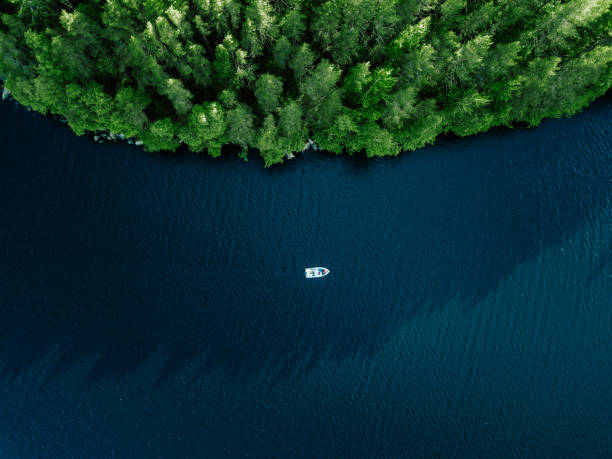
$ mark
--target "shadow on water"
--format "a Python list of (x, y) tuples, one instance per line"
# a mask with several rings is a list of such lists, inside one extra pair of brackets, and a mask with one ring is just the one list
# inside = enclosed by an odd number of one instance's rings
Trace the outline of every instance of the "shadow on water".
[[(17, 376), (34, 362), (53, 351), (60, 357), (47, 376), (50, 380), (80, 359), (98, 357), (90, 379), (127, 376), (161, 350), (167, 357), (159, 383), (197, 358), (203, 358), (201, 371), (223, 368), (231, 378), (243, 379), (261, 372), (271, 378), (271, 383), (304, 373), (322, 357), (340, 360), (374, 352), (415, 315), (438, 308), (454, 298), (469, 307), (497, 286), (516, 266), (536, 256), (543, 248), (558, 245), (609, 204), (612, 161), (609, 142), (612, 97), (607, 96), (573, 119), (548, 121), (535, 130), (501, 130), (468, 139), (447, 138), (429, 148), (393, 159), (369, 161), (310, 152), (283, 167), (264, 170), (257, 159), (245, 164), (232, 155), (216, 160), (187, 154), (171, 158), (142, 154), (125, 145), (94, 145), (86, 138), (77, 138), (57, 123), (2, 104), (0, 114), (5, 129), (15, 134), (5, 141), (0, 155), (1, 285), (0, 356), (6, 376)], [(329, 264), (333, 274), (315, 282), (302, 279), (303, 266)]]

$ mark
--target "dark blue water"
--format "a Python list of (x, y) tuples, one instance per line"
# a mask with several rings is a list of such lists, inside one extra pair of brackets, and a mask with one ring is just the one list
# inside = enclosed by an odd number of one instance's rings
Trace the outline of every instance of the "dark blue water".
[[(572, 119), (549, 120), (536, 129), (497, 130), (469, 139), (447, 138), (428, 148), (393, 159), (368, 161), (309, 152), (279, 168), (265, 170), (255, 156), (246, 164), (233, 155), (215, 160), (194, 155), (154, 156), (127, 145), (95, 145), (87, 138), (74, 136), (63, 124), (0, 103), (0, 420), (0, 457), (402, 457), (411, 456), (444, 457), (610, 457), (612, 453), (612, 101), (610, 94)], [(303, 268), (327, 265), (332, 273), (323, 279), (304, 280)]]

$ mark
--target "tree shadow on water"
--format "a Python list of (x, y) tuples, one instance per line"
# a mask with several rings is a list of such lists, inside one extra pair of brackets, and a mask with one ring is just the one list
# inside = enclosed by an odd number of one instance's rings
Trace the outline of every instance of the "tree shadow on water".
[[(339, 360), (374, 353), (414, 315), (442, 306), (455, 297), (470, 306), (488, 293), (518, 265), (536, 256), (542, 249), (559, 244), (609, 204), (610, 144), (596, 145), (602, 132), (610, 135), (610, 96), (574, 119), (547, 121), (538, 129), (513, 131), (464, 139), (446, 139), (429, 148), (392, 159), (364, 163), (358, 158), (338, 157), (312, 152), (299, 158), (299, 168), (263, 170), (259, 161), (181, 157), (178, 165), (170, 158), (147, 155), (125, 145), (95, 146), (86, 138), (77, 138), (55, 122), (0, 108), (3, 124), (15, 132), (0, 157), (1, 228), (0, 266), (2, 302), (0, 326), (0, 354), (5, 376), (17, 376), (43, 356), (56, 351), (59, 357), (46, 376), (49, 381), (79, 360), (98, 357), (88, 378), (126, 377), (162, 351), (167, 357), (157, 383), (165, 381), (188, 363), (199, 359), (202, 373), (222, 368), (232, 380), (265, 375), (272, 384), (306, 373), (322, 358)], [(304, 266), (326, 264), (333, 270), (325, 279), (305, 281), (302, 274)]]

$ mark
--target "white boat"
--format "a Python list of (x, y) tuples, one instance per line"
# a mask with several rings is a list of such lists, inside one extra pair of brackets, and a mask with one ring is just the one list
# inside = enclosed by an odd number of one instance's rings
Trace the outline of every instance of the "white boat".
[(329, 274), (330, 270), (324, 267), (314, 267), (310, 268), (306, 268), (305, 271), (305, 277), (308, 278), (316, 278), (323, 277)]

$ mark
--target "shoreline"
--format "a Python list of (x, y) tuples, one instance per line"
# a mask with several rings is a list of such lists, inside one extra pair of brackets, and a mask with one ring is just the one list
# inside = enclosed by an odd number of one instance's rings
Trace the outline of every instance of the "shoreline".
[[(96, 143), (119, 143), (123, 142), (131, 145), (140, 146), (145, 145), (142, 141), (136, 137), (127, 137), (121, 133), (115, 133), (108, 130), (100, 130), (96, 131), (85, 131), (84, 135), (89, 137)], [(4, 79), (0, 77), (0, 101), (5, 102), (11, 102), (16, 106), (22, 107), (27, 111), (33, 111), (31, 107), (22, 104), (14, 98), (4, 84)], [(316, 151), (319, 149), (317, 145), (310, 137), (301, 151), (289, 152), (284, 156), (284, 159), (291, 159), (295, 158), (297, 154), (305, 152), (310, 149)], [(45, 117), (59, 121), (64, 124), (68, 124), (68, 120), (62, 115), (50, 113), (44, 114), (36, 112)], [(180, 144), (184, 145), (185, 143), (181, 141)]]
[[(143, 142), (135, 137), (127, 137), (120, 133), (114, 133), (109, 130), (99, 130), (97, 131), (86, 131), (84, 135), (88, 136), (96, 143), (117, 143), (124, 142), (131, 145), (142, 146)], [(0, 100), (3, 102), (11, 102), (16, 106), (22, 107), (28, 112), (33, 111), (31, 107), (23, 105), (12, 96), (10, 92), (5, 86), (4, 79), (0, 79), (0, 89), (1, 95)], [(68, 124), (68, 120), (62, 115), (50, 113), (44, 114), (36, 112), (45, 117), (59, 121), (64, 124)]]

